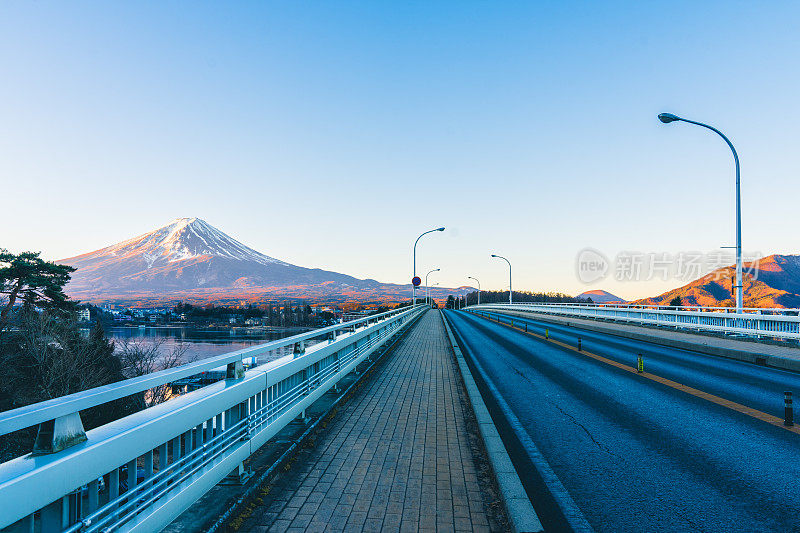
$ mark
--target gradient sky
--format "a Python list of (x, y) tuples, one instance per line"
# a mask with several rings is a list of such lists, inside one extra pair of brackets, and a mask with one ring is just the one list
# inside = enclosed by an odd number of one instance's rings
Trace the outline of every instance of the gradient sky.
[(602, 287), (627, 298), (649, 296), (680, 284), (674, 281), (580, 283), (575, 274), (575, 254), (588, 245), (612, 257), (622, 250), (675, 253), (733, 244), (733, 165), (729, 150), (715, 134), (687, 124), (661, 125), (655, 115), (665, 110), (716, 125), (734, 141), (742, 161), (743, 249), (768, 253), (797, 253), (798, 139), (800, 80), (800, 3), (794, 2), (308, 2), (7, 2), (0, 3), (0, 245), (15, 251), (32, 248), (52, 260), (88, 251), (146, 232), (178, 217), (197, 216), (260, 251), (288, 262), (392, 282), (406, 282), (411, 276), (411, 244), (421, 231), (444, 224), (448, 231), (427, 237), (418, 250), (418, 272), (440, 267), (435, 279), (448, 286), (466, 285), (468, 274), (479, 278), (484, 288), (503, 289), (508, 281), (505, 265), (488, 254), (503, 254), (514, 263), (514, 288), (570, 292)]

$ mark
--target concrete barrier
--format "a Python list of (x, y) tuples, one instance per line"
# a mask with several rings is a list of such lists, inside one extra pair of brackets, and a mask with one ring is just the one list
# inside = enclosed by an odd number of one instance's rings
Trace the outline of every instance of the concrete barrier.
[[(768, 348), (776, 346), (772, 344), (759, 346), (758, 342), (720, 338), (699, 334), (676, 332), (627, 324), (617, 324), (589, 319), (564, 318), (540, 313), (530, 312), (504, 311), (484, 311), (490, 313), (522, 317), (555, 324), (568, 326), (679, 349), (687, 350), (791, 371), (800, 372), (800, 350), (798, 350), (798, 358), (784, 357), (769, 352)], [(742, 344), (741, 348), (733, 348), (719, 345), (719, 341), (726, 342), (738, 342)]]
[(480, 393), (447, 321), (442, 313), (443, 320), (450, 344), (454, 351), (457, 363), (479, 427), (479, 431), (482, 438), (511, 523), (512, 530), (519, 533), (543, 532), (544, 529), (528, 497)]

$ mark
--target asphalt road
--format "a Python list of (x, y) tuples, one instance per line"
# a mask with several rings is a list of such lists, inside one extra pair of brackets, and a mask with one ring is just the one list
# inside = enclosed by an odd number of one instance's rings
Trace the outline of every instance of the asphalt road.
[[(517, 423), (500, 430), (517, 455), (542, 455), (592, 528), (598, 531), (749, 531), (800, 531), (800, 435), (667, 386), (465, 312), (446, 312), (463, 352), (499, 397)], [(800, 378), (798, 374), (526, 319), (529, 329), (541, 334), (548, 327), (551, 338), (574, 345), (579, 335), (585, 350), (634, 366), (637, 353), (643, 353), (646, 371), (777, 416), (783, 416), (783, 390), (793, 390), (800, 397)], [(527, 484), (538, 512), (548, 514)], [(523, 320), (514, 316), (515, 325)]]

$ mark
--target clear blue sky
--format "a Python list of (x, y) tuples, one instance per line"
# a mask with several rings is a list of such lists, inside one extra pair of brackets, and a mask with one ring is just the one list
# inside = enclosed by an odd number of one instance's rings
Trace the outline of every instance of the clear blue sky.
[(139, 234), (182, 216), (197, 216), (264, 253), (294, 263), (397, 283), (410, 278), (412, 241), (421, 231), (444, 224), (449, 229), (420, 244), (418, 271), (442, 267), (438, 280), (452, 287), (478, 277), (486, 288), (502, 289), (506, 283), (505, 264), (488, 258), (493, 251), (513, 260), (516, 289), (576, 291), (603, 287), (624, 297), (647, 296), (676, 285), (674, 281), (579, 283), (573, 270), (576, 253), (588, 245), (612, 256), (622, 250), (675, 253), (688, 250), (713, 250), (733, 242), (733, 169), (729, 149), (711, 133), (686, 124), (660, 125), (655, 114), (666, 110), (715, 124), (732, 138), (742, 157), (744, 250), (797, 253), (798, 164), (800, 4), (793, 2), (344, 2), (38, 2), (0, 3), (0, 247), (41, 250), (48, 259), (75, 255)]

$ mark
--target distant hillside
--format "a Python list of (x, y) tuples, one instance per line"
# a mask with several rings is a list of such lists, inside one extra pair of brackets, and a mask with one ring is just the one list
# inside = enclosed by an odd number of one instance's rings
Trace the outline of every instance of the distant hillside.
[(599, 303), (620, 302), (624, 304), (625, 300), (606, 291), (597, 289), (599, 290), (594, 290), (586, 291), (575, 297), (581, 299), (585, 299), (589, 298), (595, 303)]
[[(65, 290), (71, 297), (96, 304), (115, 303), (148, 307), (174, 304), (182, 301), (194, 304), (214, 303), (225, 305), (255, 304), (278, 299), (302, 299), (325, 302), (389, 303), (409, 300), (412, 286), (384, 283), (369, 279), (364, 280), (331, 271), (296, 266), (263, 254), (243, 244), (202, 220), (195, 218), (181, 218), (150, 232), (102, 249), (58, 261), (78, 268)], [(430, 290), (434, 299), (445, 299), (452, 289), (435, 287)]]
[[(745, 274), (744, 285), (744, 306), (752, 307), (800, 308), (800, 255), (779, 255), (775, 254), (758, 260), (758, 270), (756, 279)], [(632, 303), (659, 305), (668, 305), (676, 296), (680, 296), (683, 305), (715, 306), (719, 307), (736, 306), (732, 293), (732, 280), (735, 270), (734, 265), (717, 270), (688, 284), (655, 297), (643, 299)], [(748, 262), (745, 267), (745, 271), (751, 266)]]

